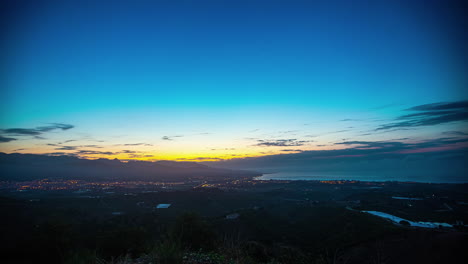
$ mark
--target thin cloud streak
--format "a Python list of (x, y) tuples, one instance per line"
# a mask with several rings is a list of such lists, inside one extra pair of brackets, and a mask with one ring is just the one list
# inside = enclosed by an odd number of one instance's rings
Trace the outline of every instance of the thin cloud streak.
[(468, 121), (468, 101), (460, 101), (458, 102), (445, 102), (421, 105), (412, 107), (405, 110), (405, 111), (418, 112), (416, 113), (408, 114), (400, 116), (394, 120), (395, 122), (384, 124), (377, 128), (376, 131), (381, 130), (402, 129), (406, 129), (424, 126), (430, 126), (453, 122)]
[(17, 140), (16, 138), (4, 137), (0, 135), (0, 143), (4, 143), (13, 141)]
[(277, 140), (257, 140), (258, 143), (253, 146), (277, 147), (294, 146), (302, 146), (311, 141), (301, 141), (294, 139), (279, 139)]
[(0, 129), (0, 134), (18, 136), (34, 136), (39, 137), (41, 134), (55, 130), (63, 130), (61, 131), (68, 130), (74, 128), (74, 126), (69, 124), (57, 123), (53, 123), (48, 126), (42, 126), (34, 128), (14, 128)]

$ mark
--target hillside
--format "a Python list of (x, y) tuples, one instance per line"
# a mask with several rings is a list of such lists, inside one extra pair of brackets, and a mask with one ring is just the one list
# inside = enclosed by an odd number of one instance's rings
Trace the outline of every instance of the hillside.
[(211, 180), (223, 180), (227, 178), (244, 177), (252, 177), (260, 174), (259, 173), (246, 171), (214, 168), (193, 162), (157, 161), (159, 162), (137, 161), (130, 161), (126, 162), (115, 159), (111, 160), (105, 159), (90, 160), (67, 156), (53, 156), (30, 154), (10, 154), (0, 153), (0, 180), (6, 180), (23, 181), (47, 178), (52, 179), (77, 179), (98, 181), (101, 180), (110, 180), (133, 181), (137, 180), (150, 181), (164, 181), (194, 179)]

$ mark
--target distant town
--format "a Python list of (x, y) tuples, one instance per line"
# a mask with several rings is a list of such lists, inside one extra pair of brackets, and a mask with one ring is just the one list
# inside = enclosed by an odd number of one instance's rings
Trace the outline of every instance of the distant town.
[[(340, 206), (350, 210), (358, 210), (388, 219), (396, 224), (409, 224), (416, 227), (444, 228), (463, 227), (468, 220), (466, 210), (468, 206), (468, 198), (463, 191), (458, 192), (446, 191), (455, 188), (467, 189), (468, 185), (430, 184), (411, 182), (365, 182), (350, 180), (327, 180), (305, 181), (269, 180), (260, 180), (250, 177), (220, 182), (214, 181), (189, 180), (172, 182), (164, 181), (97, 181), (45, 179), (21, 182), (7, 181), (0, 182), (0, 192), (4, 195), (16, 197), (32, 197), (31, 201), (38, 201), (38, 197), (48, 197), (54, 193), (61, 193), (71, 198), (83, 198), (108, 199), (122, 195), (138, 197), (150, 193), (178, 193), (183, 197), (184, 193), (197, 192), (247, 193), (258, 192), (270, 194), (265, 198), (255, 203), (264, 205), (275, 203), (290, 203), (305, 206), (327, 205)], [(419, 221), (410, 221), (405, 218), (428, 221), (445, 221), (438, 225), (411, 224)], [(136, 205), (149, 207), (147, 202), (137, 201)], [(173, 205), (178, 206), (175, 201), (166, 201)], [(402, 217), (393, 216), (391, 212)], [(119, 210), (119, 214), (126, 213)], [(387, 213), (378, 213), (383, 210)]]

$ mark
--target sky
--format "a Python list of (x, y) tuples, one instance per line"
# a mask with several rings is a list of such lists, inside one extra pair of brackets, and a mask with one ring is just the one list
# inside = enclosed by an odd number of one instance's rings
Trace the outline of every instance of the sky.
[(107, 158), (153, 160), (218, 161), (237, 159), (259, 162), (259, 157), (285, 160), (310, 155), (312, 159), (360, 155), (367, 157), (379, 152), (406, 155), (410, 153), (462, 153), (468, 146), (468, 95), (465, 4), (460, 1), (144, 1), (1, 1), (2, 76), (0, 114), (0, 152), (76, 156), (84, 158)]

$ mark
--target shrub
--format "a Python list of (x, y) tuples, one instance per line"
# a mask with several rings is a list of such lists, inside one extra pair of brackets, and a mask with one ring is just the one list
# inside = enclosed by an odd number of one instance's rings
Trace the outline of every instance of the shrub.
[(172, 237), (168, 237), (158, 244), (152, 251), (150, 255), (152, 259), (155, 263), (166, 264), (178, 264), (182, 263), (183, 259), (183, 249), (182, 251), (180, 240), (176, 238)]
[(216, 248), (216, 238), (215, 234), (212, 229), (198, 214), (194, 213), (186, 213), (180, 216), (179, 216), (171, 232), (170, 236), (174, 238), (178, 238), (183, 248), (188, 250), (197, 251), (201, 249), (210, 251)]

